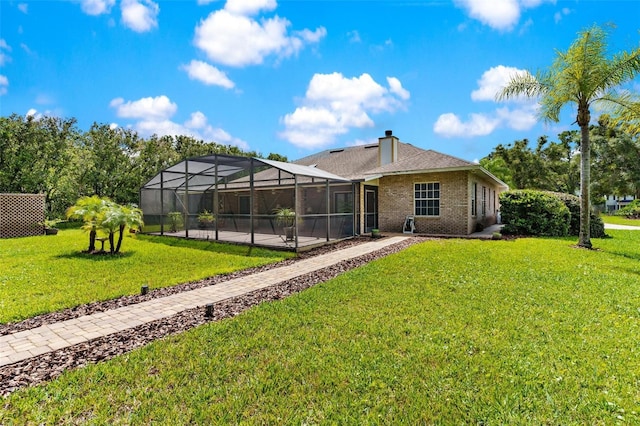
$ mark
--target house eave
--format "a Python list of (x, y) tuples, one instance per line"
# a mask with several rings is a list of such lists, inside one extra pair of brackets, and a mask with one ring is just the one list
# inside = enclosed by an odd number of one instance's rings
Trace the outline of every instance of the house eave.
[(482, 173), (492, 180), (496, 182), (499, 186), (505, 190), (509, 189), (508, 185), (479, 165), (474, 165), (470, 166), (465, 166), (453, 167), (439, 168), (421, 169), (387, 172), (371, 175), (376, 177), (368, 177), (364, 180), (371, 180), (380, 178), (384, 176), (390, 176), (407, 175), (425, 173), (438, 173), (462, 171), (473, 171)]

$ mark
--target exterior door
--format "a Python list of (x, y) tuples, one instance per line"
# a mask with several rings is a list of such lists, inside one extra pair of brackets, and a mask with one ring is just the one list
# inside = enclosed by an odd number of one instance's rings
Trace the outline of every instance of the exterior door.
[(378, 213), (377, 194), (378, 188), (371, 186), (365, 186), (364, 207), (365, 216), (364, 220), (365, 224), (365, 233), (371, 232), (372, 229), (378, 228)]

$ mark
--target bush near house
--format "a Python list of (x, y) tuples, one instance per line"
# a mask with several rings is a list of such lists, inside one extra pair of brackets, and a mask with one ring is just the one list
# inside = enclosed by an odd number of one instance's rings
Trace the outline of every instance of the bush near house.
[(569, 208), (558, 198), (546, 192), (533, 190), (516, 190), (502, 193), (500, 197), (502, 219), (505, 224), (502, 232), (510, 234), (553, 236), (568, 236), (571, 214)]
[(613, 215), (619, 216), (623, 216), (627, 218), (634, 219), (640, 219), (640, 199), (634, 200), (628, 205), (616, 211)]

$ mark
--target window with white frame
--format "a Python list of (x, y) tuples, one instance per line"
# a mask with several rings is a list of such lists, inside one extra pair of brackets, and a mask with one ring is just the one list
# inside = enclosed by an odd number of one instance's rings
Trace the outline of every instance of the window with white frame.
[(414, 183), (414, 212), (416, 216), (439, 216), (440, 212), (440, 182), (428, 182), (426, 183)]

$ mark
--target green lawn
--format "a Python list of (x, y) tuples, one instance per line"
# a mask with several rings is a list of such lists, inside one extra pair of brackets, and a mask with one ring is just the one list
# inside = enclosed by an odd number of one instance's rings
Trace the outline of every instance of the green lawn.
[(281, 260), (293, 254), (289, 253), (200, 241), (144, 236), (127, 235), (122, 246), (122, 254), (118, 256), (97, 256), (80, 253), (88, 247), (88, 234), (76, 229), (61, 230), (57, 236), (43, 236), (0, 240), (0, 322), (9, 322), (86, 303), (139, 293), (142, 285), (148, 285), (150, 289), (168, 286)]
[(30, 424), (75, 423), (106, 424), (482, 424), (638, 424), (640, 416), (640, 231), (610, 231), (611, 239), (593, 240), (598, 252), (572, 248), (575, 239), (520, 239), (513, 241), (442, 240), (426, 242), (347, 273), (335, 279), (278, 302), (265, 303), (233, 319), (205, 325), (103, 363), (67, 373), (51, 383), (11, 394), (0, 406), (0, 420)]
[(620, 216), (616, 216), (604, 214), (602, 214), (601, 217), (605, 223), (636, 226), (640, 226), (640, 220), (636, 219), (628, 219), (624, 217)]

